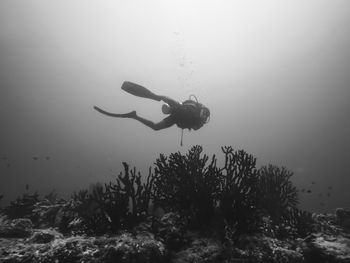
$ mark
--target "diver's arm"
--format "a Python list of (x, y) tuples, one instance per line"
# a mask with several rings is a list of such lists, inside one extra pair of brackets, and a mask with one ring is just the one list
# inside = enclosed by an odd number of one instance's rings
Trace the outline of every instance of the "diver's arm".
[(133, 95), (150, 99), (158, 101), (162, 101), (161, 100), (168, 104), (172, 107), (179, 105), (179, 102), (176, 101), (168, 97), (160, 95), (158, 95), (152, 92), (148, 89), (140, 85), (127, 81), (125, 81), (122, 85), (121, 89), (122, 88), (125, 91)]
[(157, 123), (155, 123), (151, 121), (144, 118), (140, 117), (136, 115), (136, 117), (132, 117), (136, 120), (137, 120), (147, 126), (156, 131), (168, 128), (175, 124), (175, 123), (174, 119), (170, 116)]
[(158, 98), (166, 103), (171, 107), (175, 107), (179, 105), (180, 105), (180, 103), (168, 97), (164, 96), (158, 96)]

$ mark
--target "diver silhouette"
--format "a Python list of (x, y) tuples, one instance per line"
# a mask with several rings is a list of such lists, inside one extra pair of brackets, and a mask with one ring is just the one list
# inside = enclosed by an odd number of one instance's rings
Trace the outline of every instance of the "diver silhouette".
[[(197, 98), (192, 94), (189, 99), (181, 103), (178, 102), (168, 97), (155, 94), (146, 88), (137, 84), (127, 81), (125, 81), (122, 85), (121, 89), (133, 95), (158, 101), (162, 101), (166, 103), (162, 107), (162, 112), (165, 114), (170, 115), (159, 122), (155, 123), (137, 115), (136, 111), (132, 111), (128, 113), (122, 114), (110, 113), (96, 106), (93, 107), (97, 111), (108, 116), (122, 118), (132, 118), (155, 130), (160, 130), (171, 127), (175, 124), (182, 129), (197, 130), (210, 120), (210, 110), (202, 104), (197, 102)], [(195, 101), (190, 98), (195, 97)], [(182, 144), (182, 138), (181, 140), (181, 146)]]

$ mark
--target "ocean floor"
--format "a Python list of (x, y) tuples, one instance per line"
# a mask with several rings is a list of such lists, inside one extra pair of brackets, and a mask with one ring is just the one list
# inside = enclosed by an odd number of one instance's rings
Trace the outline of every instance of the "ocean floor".
[[(334, 214), (314, 214), (313, 218), (315, 222), (315, 232), (302, 239), (279, 239), (261, 234), (253, 235), (243, 235), (236, 237), (234, 242), (229, 242), (208, 231), (183, 231), (178, 221), (179, 216), (175, 213), (166, 213), (155, 219), (150, 217), (129, 231), (124, 231), (111, 235), (95, 236), (71, 232), (67, 234), (60, 233), (59, 228), (52, 226), (48, 228), (42, 220), (41, 227), (35, 227), (30, 219), (24, 218), (10, 220), (3, 214), (0, 218), (0, 262), (132, 262), (174, 262), (178, 263), (197, 262), (317, 262), (350, 262), (350, 211), (338, 209)], [(46, 206), (45, 211), (56, 211), (51, 217), (56, 224), (61, 220), (57, 205), (50, 210)], [(71, 224), (79, 224), (79, 219)]]

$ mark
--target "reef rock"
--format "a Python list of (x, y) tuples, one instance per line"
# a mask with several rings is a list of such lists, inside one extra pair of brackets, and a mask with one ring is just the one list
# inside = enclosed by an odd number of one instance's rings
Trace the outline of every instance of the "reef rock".
[(167, 262), (167, 251), (162, 243), (154, 239), (152, 234), (132, 235), (131, 233), (127, 233), (117, 236), (109, 237), (105, 236), (97, 237), (78, 236), (64, 237), (53, 230), (35, 232), (32, 237), (27, 240), (21, 239), (0, 239), (0, 262), (7, 262), (77, 262), (142, 262), (146, 263), (159, 262)]
[(343, 228), (345, 232), (350, 233), (350, 210), (348, 210), (341, 208), (337, 208), (335, 212), (336, 220), (338, 225)]
[(313, 234), (306, 238), (303, 244), (303, 253), (307, 262), (320, 262), (320, 263), (324, 262), (349, 263), (350, 261), (350, 239), (343, 236), (337, 236), (329, 235), (321, 233), (316, 233), (318, 234)]
[(115, 245), (108, 247), (103, 254), (102, 259), (106, 262), (142, 262), (146, 263), (159, 262), (165, 262), (166, 256), (166, 250), (164, 246), (161, 242), (155, 240), (152, 234), (147, 235), (144, 233), (141, 235), (137, 235), (135, 236), (129, 233), (127, 233), (117, 237)]
[(282, 240), (264, 233), (247, 235), (234, 236), (230, 239), (215, 235), (209, 229), (190, 231), (177, 213), (167, 213), (157, 218), (149, 218), (128, 232), (122, 232), (117, 234), (101, 236), (73, 235), (69, 231), (65, 237), (58, 228), (37, 229), (33, 228), (32, 220), (22, 218), (12, 220), (0, 215), (0, 262), (46, 262), (50, 263), (63, 262), (88, 262), (93, 263), (97, 262), (146, 263), (185, 263), (194, 262), (233, 263), (237, 262), (256, 263), (274, 262), (307, 263), (311, 262), (324, 263), (350, 263), (350, 235), (344, 230), (347, 225), (348, 215), (347, 210), (337, 210), (336, 214), (315, 215), (315, 231), (305, 238), (287, 238)]
[(63, 235), (57, 232), (56, 230), (52, 229), (46, 229), (42, 230), (35, 230), (33, 234), (29, 240), (29, 242), (41, 244), (49, 243), (55, 239), (59, 238), (63, 238)]
[(242, 235), (237, 242), (237, 247), (233, 248), (232, 255), (231, 257), (249, 262), (263, 263), (266, 262), (273, 262), (300, 263), (305, 262), (303, 255), (298, 247), (296, 242), (292, 240), (280, 240), (275, 238), (267, 237), (263, 235), (256, 235), (252, 236)]
[(223, 247), (220, 242), (214, 239), (206, 238), (198, 238), (191, 243), (189, 247), (176, 253), (174, 258), (172, 262), (175, 263), (180, 263), (201, 262), (205, 263), (214, 262), (222, 262), (224, 254), (222, 253), (224, 252)]
[(0, 225), (0, 237), (7, 238), (24, 238), (28, 237), (32, 234), (33, 230), (33, 225), (31, 220), (26, 218), (18, 218), (20, 219), (15, 219), (10, 222), (6, 222)]
[(165, 214), (159, 219), (154, 222), (154, 230), (155, 232), (169, 249), (177, 249), (184, 245), (185, 224), (178, 213), (170, 212)]

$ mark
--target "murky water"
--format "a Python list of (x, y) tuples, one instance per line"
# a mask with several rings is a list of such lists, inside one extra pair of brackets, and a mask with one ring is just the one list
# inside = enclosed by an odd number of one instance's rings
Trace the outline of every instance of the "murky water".
[[(337, 207), (349, 207), (348, 174), (350, 135), (349, 113), (350, 53), (350, 3), (346, 1), (295, 1), (288, 3), (273, 0), (257, 2), (245, 1), (101, 1), (5, 1), (0, 2), (0, 109), (1, 126), (0, 149), (0, 193), (4, 195), (3, 203), (26, 191), (50, 192), (53, 188), (66, 197), (74, 190), (85, 187), (94, 182), (112, 180), (122, 169), (121, 161), (125, 161), (146, 173), (160, 153), (185, 152), (193, 145), (201, 144), (207, 154), (220, 154), (220, 147), (225, 145), (244, 150), (258, 158), (258, 165), (270, 163), (285, 167), (294, 172), (293, 180), (299, 188), (303, 207), (316, 211), (330, 211)], [(123, 113), (136, 110), (139, 115), (155, 122), (161, 121), (165, 116), (161, 111), (162, 103), (133, 96), (119, 89), (126, 79), (144, 86), (157, 94), (168, 96), (178, 101), (185, 101), (192, 93), (211, 110), (210, 122), (197, 131), (184, 132), (183, 147), (180, 146), (181, 130), (175, 126), (165, 130), (154, 131), (134, 120), (107, 118), (92, 109), (94, 104), (112, 112)]]

